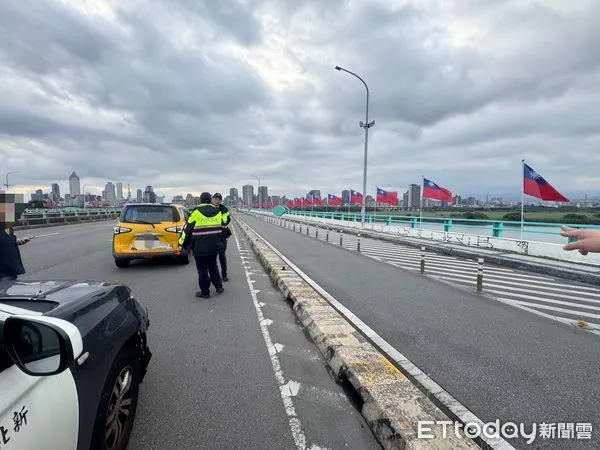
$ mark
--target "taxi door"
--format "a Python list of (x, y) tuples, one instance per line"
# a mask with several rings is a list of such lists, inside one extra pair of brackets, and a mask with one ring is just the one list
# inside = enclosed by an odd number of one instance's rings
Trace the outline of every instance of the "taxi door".
[(14, 314), (40, 314), (29, 311), (0, 304), (0, 450), (76, 450), (78, 440), (79, 410), (76, 386), (70, 368), (57, 375), (45, 376), (30, 376), (21, 371), (12, 361), (2, 346), (2, 329), (6, 318)]

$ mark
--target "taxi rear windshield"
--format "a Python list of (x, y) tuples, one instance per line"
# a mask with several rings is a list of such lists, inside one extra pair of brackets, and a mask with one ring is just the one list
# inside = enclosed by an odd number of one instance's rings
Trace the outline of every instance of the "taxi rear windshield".
[(169, 206), (159, 205), (154, 206), (152, 205), (139, 205), (134, 206), (127, 206), (124, 210), (121, 216), (121, 222), (135, 223), (138, 222), (156, 223), (167, 222), (178, 222), (181, 218), (177, 208)]

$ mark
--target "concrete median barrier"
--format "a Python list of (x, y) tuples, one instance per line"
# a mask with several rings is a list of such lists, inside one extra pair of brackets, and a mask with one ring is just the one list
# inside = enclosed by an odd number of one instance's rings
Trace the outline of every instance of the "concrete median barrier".
[(49, 227), (89, 223), (113, 220), (117, 220), (119, 216), (118, 214), (109, 214), (105, 215), (76, 215), (46, 218), (31, 218), (21, 219), (18, 226), (17, 224), (14, 228), (15, 231)]
[[(273, 282), (286, 298), (293, 302), (293, 310), (306, 329), (338, 380), (351, 387), (361, 401), (360, 410), (381, 445), (386, 449), (472, 449), (479, 448), (472, 439), (450, 432), (444, 433), (444, 427), (438, 423), (451, 420), (389, 360), (356, 329), (314, 288), (283, 259), (257, 234), (240, 219), (234, 218), (235, 227), (243, 232)], [(419, 421), (429, 421), (428, 438), (420, 435)]]

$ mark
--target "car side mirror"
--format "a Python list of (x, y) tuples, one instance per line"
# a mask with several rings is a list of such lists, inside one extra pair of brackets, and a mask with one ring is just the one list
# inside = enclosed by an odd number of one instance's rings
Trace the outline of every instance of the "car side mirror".
[(21, 371), (32, 376), (46, 376), (58, 374), (67, 369), (83, 352), (83, 346), (82, 337), (77, 327), (71, 323), (57, 318), (41, 316), (17, 316), (9, 316), (4, 322), (3, 333), (3, 340), (4, 346), (11, 358)]

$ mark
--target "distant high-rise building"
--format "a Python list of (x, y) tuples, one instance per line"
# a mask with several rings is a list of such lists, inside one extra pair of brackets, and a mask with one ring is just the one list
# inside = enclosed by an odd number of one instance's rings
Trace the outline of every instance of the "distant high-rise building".
[(69, 189), (71, 197), (79, 196), (81, 194), (80, 183), (80, 179), (74, 171), (73, 172), (69, 178), (69, 185), (70, 189)]
[(409, 194), (408, 209), (415, 209), (413, 208), (419, 209), (421, 206), (421, 186), (416, 184), (410, 184), (408, 190)]
[(250, 207), (252, 206), (254, 197), (254, 186), (252, 185), (245, 185), (242, 187), (243, 203), (246, 205)]
[(119, 201), (123, 200), (123, 186), (121, 182), (120, 182), (116, 184), (116, 194), (117, 198)]
[(137, 189), (136, 197), (136, 201), (139, 203), (143, 202), (143, 191), (141, 189)]
[(115, 189), (115, 185), (111, 182), (107, 182), (105, 186), (105, 198), (108, 203), (112, 206), (116, 206), (117, 202), (117, 197)]
[(232, 203), (237, 204), (238, 199), (239, 195), (238, 190), (237, 188), (231, 188), (230, 191), (230, 195)]
[(312, 190), (310, 191), (309, 191), (306, 198), (308, 199), (315, 198), (317, 199), (321, 199), (321, 194), (320, 190)]
[(260, 186), (258, 190), (258, 201), (261, 205), (262, 204), (268, 203), (269, 199), (268, 192), (268, 187), (266, 186)]
[(131, 200), (131, 191), (129, 183), (128, 185), (128, 189), (127, 202), (130, 202)]
[(351, 194), (350, 190), (343, 190), (342, 193), (342, 203), (345, 204), (349, 204), (350, 202)]
[(409, 191), (405, 191), (403, 195), (402, 202), (402, 207), (404, 210), (408, 210), (409, 208)]
[(153, 190), (153, 187), (150, 185), (146, 186), (146, 187), (144, 191), (144, 200), (142, 201), (149, 203), (156, 203), (157, 200), (156, 195)]
[(53, 183), (51, 187), (51, 197), (52, 201), (57, 202), (60, 200), (60, 188), (58, 184), (57, 183)]

